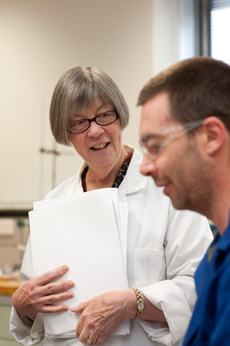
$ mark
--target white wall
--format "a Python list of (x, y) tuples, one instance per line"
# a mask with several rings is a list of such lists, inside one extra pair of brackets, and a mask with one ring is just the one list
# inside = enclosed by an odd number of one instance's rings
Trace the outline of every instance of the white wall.
[[(58, 145), (56, 149), (62, 153), (54, 162), (52, 155), (44, 155), (39, 152), (40, 148), (53, 149), (54, 144), (49, 127), (49, 105), (54, 87), (62, 74), (67, 70), (78, 65), (95, 65), (109, 74), (119, 86), (125, 97), (130, 109), (130, 124), (124, 132), (124, 142), (137, 146), (140, 108), (136, 107), (137, 96), (141, 88), (152, 75), (178, 59), (178, 0), (0, 0), (0, 45), (1, 55), (0, 74), (1, 78), (0, 87), (1, 100), (0, 105), (0, 156), (1, 160), (0, 181), (0, 208), (30, 206), (33, 200), (40, 199), (49, 191), (55, 179), (56, 184), (75, 173), (80, 161), (73, 149)], [(52, 171), (56, 176), (54, 180)]]

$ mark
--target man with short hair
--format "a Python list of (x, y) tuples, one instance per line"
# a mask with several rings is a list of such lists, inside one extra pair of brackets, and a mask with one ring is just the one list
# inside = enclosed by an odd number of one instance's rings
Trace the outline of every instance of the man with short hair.
[(199, 57), (181, 61), (155, 76), (144, 86), (139, 95), (138, 104), (142, 106), (140, 129), (140, 142), (144, 155), (140, 170), (142, 174), (152, 177), (157, 185), (163, 188), (163, 193), (170, 197), (175, 208), (180, 209), (188, 209), (201, 213), (211, 220), (217, 228), (215, 238), (198, 268), (195, 275), (196, 286), (198, 297), (188, 331), (184, 341), (184, 345), (203, 346), (230, 346), (230, 198), (230, 66), (222, 62), (206, 57)]

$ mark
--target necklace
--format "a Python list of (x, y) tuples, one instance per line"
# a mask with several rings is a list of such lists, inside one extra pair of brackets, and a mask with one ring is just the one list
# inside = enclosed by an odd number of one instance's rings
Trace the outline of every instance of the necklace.
[[(118, 188), (122, 182), (127, 172), (130, 162), (132, 158), (133, 153), (132, 152), (128, 152), (128, 153), (120, 168), (116, 177), (112, 185), (112, 188)], [(87, 192), (86, 177), (87, 171), (88, 173), (89, 166), (86, 166), (83, 171), (81, 175), (81, 180), (84, 193), (85, 192)]]

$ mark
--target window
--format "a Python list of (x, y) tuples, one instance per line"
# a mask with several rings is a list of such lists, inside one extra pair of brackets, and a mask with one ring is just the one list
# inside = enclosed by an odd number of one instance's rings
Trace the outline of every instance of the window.
[(230, 31), (230, 0), (181, 0), (181, 26), (180, 49), (180, 59), (183, 59), (195, 56), (210, 56), (224, 61), (230, 64), (230, 51), (228, 35)]
[(215, 58), (220, 60), (224, 60), (226, 63), (230, 64), (230, 47), (229, 43), (230, 23), (230, 5), (229, 3), (228, 7), (222, 8), (216, 8), (211, 11), (211, 56)]

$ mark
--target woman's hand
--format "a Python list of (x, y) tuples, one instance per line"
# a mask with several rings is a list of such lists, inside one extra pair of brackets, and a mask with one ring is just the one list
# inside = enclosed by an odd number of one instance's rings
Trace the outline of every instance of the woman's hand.
[(135, 309), (136, 297), (134, 292), (131, 288), (127, 290), (109, 292), (82, 303), (78, 306), (70, 309), (72, 312), (81, 313), (79, 321), (76, 328), (76, 332), (77, 336), (81, 342), (90, 342), (89, 336), (92, 341), (98, 345), (102, 345), (103, 343), (114, 330), (120, 325), (123, 320), (135, 318), (136, 314), (136, 307)]
[(53, 282), (53, 280), (61, 278), (68, 270), (68, 266), (64, 265), (43, 274), (37, 277), (31, 279), (26, 282), (19, 288), (15, 292), (12, 297), (12, 303), (18, 313), (27, 317), (32, 320), (34, 320), (38, 312), (44, 312), (49, 313), (66, 311), (69, 308), (65, 305), (52, 305), (55, 303), (72, 298), (74, 293), (68, 290), (74, 287), (74, 282), (69, 280), (57, 282)]

